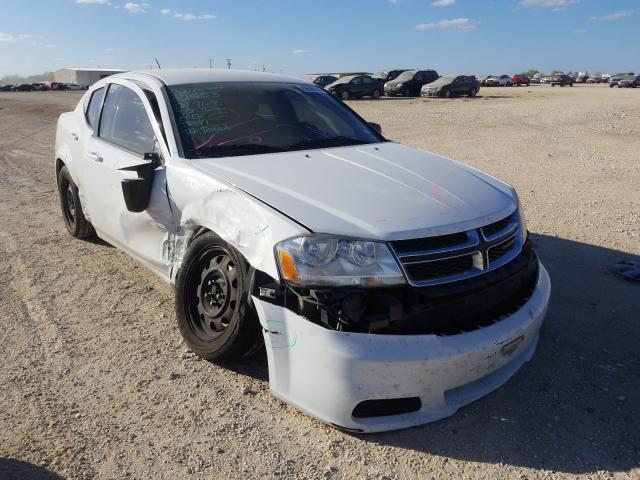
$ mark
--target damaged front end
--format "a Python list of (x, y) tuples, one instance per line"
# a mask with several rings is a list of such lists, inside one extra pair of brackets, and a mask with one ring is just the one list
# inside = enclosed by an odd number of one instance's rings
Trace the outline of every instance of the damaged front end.
[[(363, 432), (383, 431), (431, 422), (453, 414), (459, 408), (485, 395), (504, 383), (533, 355), (549, 300), (550, 284), (546, 271), (539, 262), (529, 240), (525, 242), (508, 261), (487, 272), (457, 281), (423, 286), (413, 285), (414, 275), (409, 284), (377, 287), (304, 287), (278, 282), (268, 275), (256, 272), (251, 294), (262, 324), (269, 363), (270, 385), (275, 395), (323, 421), (347, 430)], [(496, 265), (499, 257), (494, 251), (492, 256)]]
[(330, 288), (302, 288), (278, 283), (267, 277), (254, 289), (254, 295), (266, 302), (286, 308), (316, 324), (333, 330), (358, 333), (393, 334), (422, 334), (453, 335), (484, 327), (496, 322), (515, 311), (527, 301), (534, 289), (538, 276), (539, 262), (528, 241), (522, 251), (516, 258), (503, 267), (480, 276), (453, 283), (426, 287), (405, 286), (381, 288), (334, 287)]

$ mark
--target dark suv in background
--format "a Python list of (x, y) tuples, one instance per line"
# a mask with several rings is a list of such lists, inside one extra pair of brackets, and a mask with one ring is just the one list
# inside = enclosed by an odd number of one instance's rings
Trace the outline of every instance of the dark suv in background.
[(323, 75), (316, 77), (313, 81), (314, 84), (322, 88), (326, 87), (328, 85), (338, 80), (338, 77), (330, 75)]
[(388, 82), (384, 86), (384, 92), (386, 95), (415, 96), (419, 96), (423, 86), (437, 80), (439, 77), (438, 73), (434, 70), (409, 70), (402, 73), (396, 78)]
[(374, 74), (373, 78), (383, 83), (383, 85), (388, 82), (394, 80), (401, 74), (408, 69), (396, 69), (394, 70), (386, 70), (380, 71)]
[(553, 75), (550, 83), (552, 87), (557, 85), (563, 87), (569, 85), (567, 86), (573, 87), (574, 80), (571, 76), (563, 74), (555, 74), (557, 75)]
[(375, 99), (379, 98), (382, 92), (382, 83), (367, 75), (357, 75), (355, 76), (345, 76), (326, 86), (325, 89), (335, 96), (343, 100), (347, 100), (351, 98), (361, 98), (365, 96), (369, 96)]

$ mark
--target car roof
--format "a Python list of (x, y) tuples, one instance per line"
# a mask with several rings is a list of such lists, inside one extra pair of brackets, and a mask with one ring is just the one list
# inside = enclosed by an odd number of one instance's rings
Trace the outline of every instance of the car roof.
[(299, 83), (311, 83), (304, 80), (288, 76), (262, 72), (239, 70), (211, 69), (199, 68), (181, 68), (179, 69), (160, 69), (133, 71), (115, 75), (116, 78), (130, 78), (134, 74), (140, 74), (152, 76), (159, 79), (169, 86), (174, 85), (191, 84), (213, 82), (276, 82)]

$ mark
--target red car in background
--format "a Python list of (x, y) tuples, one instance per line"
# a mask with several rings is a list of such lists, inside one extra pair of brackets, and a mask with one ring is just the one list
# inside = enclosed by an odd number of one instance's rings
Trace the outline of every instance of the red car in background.
[(525, 85), (529, 86), (530, 84), (530, 80), (528, 76), (523, 74), (517, 74), (519, 75), (514, 75), (512, 78), (512, 85), (515, 86)]

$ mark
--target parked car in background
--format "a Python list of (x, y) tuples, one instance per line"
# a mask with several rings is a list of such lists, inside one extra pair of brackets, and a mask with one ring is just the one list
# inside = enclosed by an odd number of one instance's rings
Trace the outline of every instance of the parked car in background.
[(502, 75), (498, 76), (490, 76), (485, 82), (486, 87), (498, 86), (511, 86), (512, 82), (511, 77), (507, 75)]
[(586, 81), (587, 84), (599, 84), (605, 82), (605, 80), (600, 76), (596, 76), (592, 77), (589, 77)]
[(431, 83), (440, 77), (435, 70), (407, 70), (394, 79), (388, 82), (384, 86), (384, 94), (391, 96), (419, 96), (422, 86)]
[(52, 90), (68, 90), (68, 89), (65, 83), (55, 82), (51, 82), (51, 84), (50, 85)]
[(74, 83), (67, 83), (65, 84), (68, 90), (86, 90), (89, 88), (85, 85), (82, 85)]
[(571, 76), (564, 74), (557, 74), (552, 76), (551, 81), (550, 83), (552, 87), (557, 85), (562, 87), (567, 86), (573, 87), (573, 79)]
[(377, 72), (373, 75), (373, 78), (381, 82), (383, 85), (390, 81), (394, 80), (401, 74), (408, 69), (396, 69), (394, 70), (385, 70)]
[(32, 84), (35, 90), (40, 91), (47, 91), (51, 90), (51, 88), (49, 84), (45, 82), (37, 82)]
[(587, 83), (587, 80), (591, 77), (589, 77), (588, 73), (584, 72), (579, 72), (575, 77), (575, 83)]
[[(271, 393), (330, 425), (352, 432), (385, 431), (437, 421), (500, 387), (533, 357), (550, 300), (551, 282), (528, 234), (521, 203), (514, 187), (474, 168), (436, 154), (390, 141), (338, 100), (300, 79), (264, 73), (200, 68), (129, 72), (100, 79), (58, 123), (51, 172), (58, 187), (62, 221), (73, 238), (100, 237), (158, 274), (175, 293), (175, 321), (187, 347), (209, 362), (243, 357), (265, 346)], [(129, 338), (155, 353), (165, 346), (136, 327)], [(155, 401), (143, 392), (135, 392), (137, 402)], [(263, 402), (260, 408), (281, 409), (273, 402)], [(103, 349), (91, 348), (90, 355), (107, 355)], [(71, 301), (78, 291), (59, 292)], [(62, 257), (70, 253), (65, 249), (48, 253)], [(513, 394), (512, 411), (522, 408)], [(139, 294), (142, 309), (150, 300)], [(527, 379), (518, 378), (514, 390)], [(507, 408), (503, 399), (495, 404)]]
[(19, 84), (13, 87), (12, 91), (33, 91), (36, 89), (32, 86), (34, 85), (23, 83), (25, 84)]
[(479, 81), (473, 76), (443, 76), (431, 83), (423, 86), (421, 90), (421, 96), (426, 97), (438, 97), (449, 98), (455, 96), (459, 96), (466, 95), (472, 97), (476, 96), (481, 86)]
[(0, 91), (5, 91), (3, 92), (12, 91), (14, 87), (14, 85), (10, 84), (5, 84), (0, 86)]
[(640, 75), (635, 75), (637, 76), (628, 76), (623, 78), (618, 81), (618, 88), (635, 88), (640, 86)]
[(488, 75), (480, 75), (482, 76), (477, 76), (476, 78), (480, 83), (481, 86), (485, 86), (486, 79), (487, 80), (490, 76)]
[(529, 86), (531, 82), (530, 78), (525, 74), (519, 74), (512, 76), (511, 80), (512, 84), (513, 85), (518, 86), (525, 85)]
[(614, 88), (613, 87), (618, 85), (618, 82), (622, 79), (626, 77), (630, 77), (636, 75), (632, 72), (629, 72), (625, 73), (618, 73), (610, 77), (609, 84), (610, 88)]
[(553, 76), (552, 75), (549, 75), (542, 77), (540, 81), (541, 84), (550, 84), (552, 80)]
[(330, 75), (323, 75), (316, 77), (313, 81), (313, 83), (321, 88), (323, 88), (339, 79), (338, 78), (338, 77)]
[(367, 75), (358, 75), (354, 76), (345, 76), (326, 86), (324, 89), (343, 100), (347, 100), (353, 98), (361, 98), (367, 96), (378, 99), (382, 93), (383, 87), (380, 82)]

